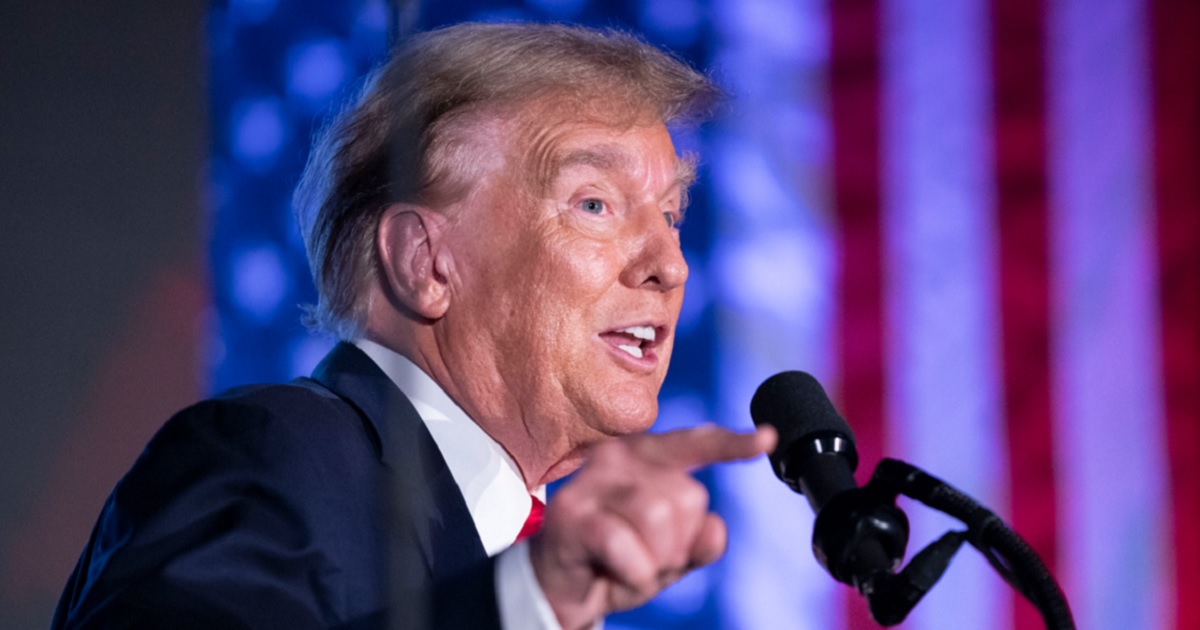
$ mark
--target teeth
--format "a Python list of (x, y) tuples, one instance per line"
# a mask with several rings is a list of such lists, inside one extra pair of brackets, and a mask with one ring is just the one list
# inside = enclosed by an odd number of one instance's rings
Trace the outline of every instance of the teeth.
[(637, 358), (643, 358), (643, 353), (640, 347), (625, 345), (618, 345), (617, 347), (622, 350)]
[(639, 339), (653, 342), (655, 339), (655, 331), (654, 327), (648, 326), (634, 326), (618, 331), (621, 332), (630, 334)]

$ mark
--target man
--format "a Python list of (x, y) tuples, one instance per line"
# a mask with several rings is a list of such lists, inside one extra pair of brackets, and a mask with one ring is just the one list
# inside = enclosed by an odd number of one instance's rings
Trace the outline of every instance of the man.
[[(243, 388), (187, 409), (168, 422), (115, 490), (64, 593), (54, 626), (320, 627), (429, 624), (439, 627), (586, 627), (610, 612), (639, 605), (682, 575), (719, 557), (725, 546), (724, 524), (707, 509), (707, 494), (688, 472), (696, 466), (757, 455), (773, 446), (773, 433), (737, 434), (713, 427), (657, 435), (643, 434), (656, 418), (658, 393), (669, 362), (687, 271), (677, 239), (693, 165), (677, 157), (666, 125), (696, 116), (710, 105), (717, 91), (702, 75), (633, 37), (559, 25), (462, 25), (414, 37), (375, 74), (354, 106), (339, 116), (317, 143), (296, 198), (319, 298), (311, 320), (343, 339), (312, 376), (286, 385)], [(580, 468), (546, 508), (540, 531), (512, 547), (513, 541), (535, 529), (545, 484)]]

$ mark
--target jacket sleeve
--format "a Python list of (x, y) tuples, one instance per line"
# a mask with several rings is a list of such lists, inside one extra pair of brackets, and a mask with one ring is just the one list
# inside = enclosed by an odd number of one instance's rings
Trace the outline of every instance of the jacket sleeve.
[[(434, 627), (498, 627), (492, 561), (474, 563), (450, 580), (435, 584), (418, 548), (398, 549), (387, 525), (391, 522), (388, 478), (355, 416), (310, 407), (329, 403), (310, 395), (293, 404), (265, 406), (236, 401), (206, 401), (181, 412), (164, 426), (110, 496), (59, 604), (52, 628), (371, 628), (390, 626), (389, 615), (420, 615)], [(407, 589), (426, 595), (428, 606), (412, 601), (389, 611), (390, 603)]]

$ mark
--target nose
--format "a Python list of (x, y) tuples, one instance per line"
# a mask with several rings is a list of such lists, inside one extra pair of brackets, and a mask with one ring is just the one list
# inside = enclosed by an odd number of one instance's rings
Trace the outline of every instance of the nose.
[(683, 256), (678, 237), (678, 231), (670, 227), (658, 208), (641, 213), (643, 218), (636, 227), (637, 233), (631, 240), (632, 248), (630, 259), (622, 275), (622, 283), (631, 288), (643, 288), (665, 292), (684, 286), (688, 276), (688, 266)]

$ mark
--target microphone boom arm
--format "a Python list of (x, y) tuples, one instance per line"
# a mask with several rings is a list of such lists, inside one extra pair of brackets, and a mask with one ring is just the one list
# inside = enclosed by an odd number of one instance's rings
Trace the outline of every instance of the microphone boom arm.
[(910, 464), (886, 457), (878, 465), (870, 481), (859, 492), (869, 496), (880, 506), (885, 501), (893, 502), (900, 493), (959, 520), (967, 526), (967, 532), (950, 532), (918, 554), (899, 575), (880, 575), (881, 589), (878, 585), (869, 593), (860, 589), (868, 598), (872, 614), (880, 624), (894, 625), (903, 620), (915, 604), (941, 576), (953, 555), (964, 540), (980, 551), (1001, 576), (1037, 608), (1049, 630), (1074, 630), (1075, 626), (1065, 597), (1051, 573), (1033, 549), (995, 514), (952, 486)]

